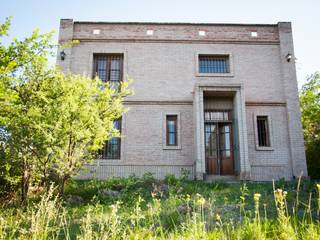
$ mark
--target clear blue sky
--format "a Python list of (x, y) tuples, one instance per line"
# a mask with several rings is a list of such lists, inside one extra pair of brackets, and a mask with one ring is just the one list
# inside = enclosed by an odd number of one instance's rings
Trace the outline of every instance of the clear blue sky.
[(72, 18), (76, 20), (101, 21), (145, 21), (168, 22), (201, 22), (224, 23), (276, 23), (279, 21), (291, 21), (293, 25), (293, 29), (298, 80), (300, 86), (305, 80), (306, 76), (320, 69), (320, 0), (208, 0), (118, 0), (53, 0), (49, 1), (23, 0), (2, 0), (0, 4), (0, 22), (7, 16), (12, 16), (13, 18), (10, 34), (18, 39), (27, 36), (36, 28), (40, 28), (42, 32), (47, 32), (52, 30), (56, 31), (55, 42), (57, 37), (60, 18)]

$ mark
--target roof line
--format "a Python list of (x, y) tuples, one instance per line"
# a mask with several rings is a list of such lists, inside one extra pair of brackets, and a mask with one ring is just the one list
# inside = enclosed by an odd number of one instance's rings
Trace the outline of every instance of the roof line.
[(234, 23), (196, 23), (176, 22), (114, 22), (94, 21), (74, 21), (75, 24), (98, 24), (123, 25), (172, 25), (184, 25), (203, 26), (248, 26), (267, 27), (274, 27), (278, 25), (279, 24), (254, 24)]

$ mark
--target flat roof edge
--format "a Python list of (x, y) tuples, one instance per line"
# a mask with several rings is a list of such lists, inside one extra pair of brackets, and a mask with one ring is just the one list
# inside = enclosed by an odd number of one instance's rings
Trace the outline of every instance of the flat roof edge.
[(174, 22), (113, 22), (95, 21), (74, 21), (74, 24), (101, 24), (120, 25), (171, 25), (200, 26), (247, 26), (266, 27), (275, 27), (279, 25), (277, 24), (255, 24), (235, 23), (194, 23)]

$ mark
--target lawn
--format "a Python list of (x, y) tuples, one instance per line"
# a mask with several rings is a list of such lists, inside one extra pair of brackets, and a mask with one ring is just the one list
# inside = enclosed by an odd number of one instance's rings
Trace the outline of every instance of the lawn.
[(131, 177), (126, 179), (114, 178), (107, 180), (71, 181), (67, 184), (65, 196), (61, 199), (56, 196), (54, 188), (45, 194), (36, 193), (32, 196), (27, 206), (21, 206), (14, 202), (7, 202), (0, 208), (0, 239), (316, 239), (320, 239), (319, 207), (320, 203), (319, 185), (314, 181), (301, 181), (297, 180), (291, 182), (279, 181), (272, 183), (234, 182), (236, 183), (191, 181), (186, 179), (178, 179), (170, 175), (163, 181), (155, 180), (151, 175), (146, 175), (142, 178)]

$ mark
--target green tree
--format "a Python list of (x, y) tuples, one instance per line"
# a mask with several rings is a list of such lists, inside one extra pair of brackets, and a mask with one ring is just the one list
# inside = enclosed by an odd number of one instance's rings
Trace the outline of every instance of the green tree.
[[(8, 32), (10, 25), (10, 18), (7, 18), (4, 24), (0, 24), (0, 110), (1, 108), (0, 117), (0, 145), (1, 149), (0, 160), (0, 179), (10, 185), (21, 182), (22, 196), (24, 200), (28, 189), (29, 181), (29, 176), (28, 171), (22, 171), (29, 168), (30, 164), (26, 164), (26, 161), (18, 161), (17, 159), (27, 158), (28, 154), (21, 156), (28, 149), (27, 146), (33, 148), (30, 144), (30, 139), (20, 139), (21, 146), (17, 143), (16, 145), (12, 144), (12, 140), (19, 138), (19, 135), (9, 129), (10, 115), (6, 114), (12, 106), (17, 105), (20, 100), (27, 96), (19, 97), (20, 86), (24, 85), (24, 82), (21, 82), (23, 74), (28, 71), (34, 66), (45, 66), (47, 62), (47, 58), (51, 52), (53, 46), (50, 44), (53, 32), (45, 34), (40, 34), (39, 30), (35, 30), (30, 37), (20, 40), (14, 38), (12, 42), (7, 45), (3, 44), (3, 37), (8, 36)], [(31, 130), (26, 126), (21, 129), (20, 135), (23, 131), (29, 138)], [(20, 174), (21, 180), (17, 179), (17, 173), (23, 172), (26, 174)], [(14, 109), (17, 111), (27, 112), (27, 109)], [(18, 155), (14, 149), (22, 147)], [(23, 125), (25, 120), (21, 119), (20, 123), (15, 123)]]
[(302, 122), (304, 130), (304, 135), (308, 168), (309, 175), (313, 178), (320, 178), (320, 72), (317, 72), (308, 77), (307, 82), (303, 86), (300, 92), (300, 100), (302, 116)]
[[(71, 74), (65, 75), (56, 71), (53, 77), (44, 81), (40, 89), (42, 93), (39, 101), (43, 107), (40, 107), (41, 112), (37, 113), (44, 119), (40, 121), (42, 125), (40, 128), (47, 142), (46, 147), (48, 151), (46, 161), (51, 161), (50, 168), (46, 167), (46, 162), (42, 162), (42, 170), (49, 169), (54, 170), (59, 177), (60, 193), (63, 194), (65, 182), (70, 178), (78, 174), (85, 164), (90, 163), (95, 157), (98, 151), (108, 139), (119, 135), (119, 133), (113, 126), (113, 121), (121, 117), (125, 110), (122, 101), (124, 97), (132, 92), (127, 88), (128, 82), (123, 83), (117, 88), (111, 88), (109, 84), (103, 83), (99, 78), (91, 79), (84, 76)], [(48, 177), (43, 173), (43, 177)]]
[[(121, 83), (118, 88), (113, 88), (97, 78), (93, 79), (80, 75), (69, 74), (65, 75), (58, 69), (48, 67), (47, 62), (48, 51), (51, 47), (50, 42), (50, 35), (39, 35), (37, 33), (25, 41), (13, 43), (7, 48), (1, 46), (1, 53), (10, 60), (1, 62), (1, 85), (0, 94), (1, 98), (0, 103), (0, 119), (2, 127), (2, 143), (5, 154), (4, 163), (5, 169), (10, 172), (7, 180), (16, 176), (20, 176), (22, 201), (26, 200), (30, 182), (44, 184), (48, 182), (49, 171), (53, 171), (59, 176), (60, 193), (63, 194), (65, 182), (70, 178), (76, 175), (84, 166), (94, 159), (97, 150), (101, 148), (106, 140), (119, 134), (113, 127), (113, 121), (121, 116), (125, 110), (122, 104), (122, 99), (131, 93), (127, 88), (128, 82)], [(13, 49), (21, 49), (21, 54), (12, 54), (12, 45), (24, 45), (23, 49), (19, 47)], [(32, 58), (22, 53), (25, 49), (28, 54), (34, 54)]]

